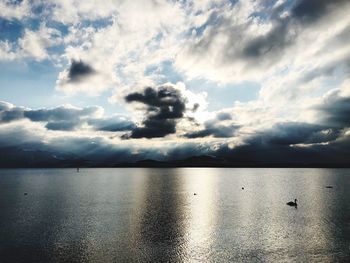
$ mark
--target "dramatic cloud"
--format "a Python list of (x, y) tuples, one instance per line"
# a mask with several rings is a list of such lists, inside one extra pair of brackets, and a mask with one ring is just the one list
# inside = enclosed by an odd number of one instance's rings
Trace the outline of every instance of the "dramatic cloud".
[(31, 154), (46, 163), (54, 164), (65, 160), (84, 161), (94, 165), (107, 162), (114, 163), (144, 159), (168, 160), (185, 158), (202, 154), (216, 156), (234, 162), (284, 162), (321, 161), (344, 162), (349, 157), (350, 101), (349, 77), (350, 69), (350, 2), (346, 0), (273, 0), (234, 0), (172, 1), (134, 0), (78, 1), (74, 0), (20, 1), (2, 0), (0, 4), (0, 68), (1, 97), (14, 103), (0, 102), (0, 153), (9, 152), (7, 162), (15, 163), (16, 155), (30, 163), (34, 161)]
[(161, 86), (156, 88), (146, 87), (142, 93), (137, 92), (129, 94), (125, 97), (125, 101), (129, 103), (136, 102), (143, 104), (146, 116), (142, 122), (142, 127), (137, 127), (133, 129), (130, 136), (124, 136), (127, 138), (148, 138), (163, 137), (169, 134), (172, 134), (176, 132), (176, 121), (179, 119), (184, 117), (184, 113), (186, 109), (186, 98), (184, 98), (180, 91), (173, 86), (167, 85), (169, 86)]
[[(179, 55), (175, 65), (191, 78), (208, 78), (220, 82), (237, 82), (248, 79), (262, 81), (269, 74), (273, 74), (288, 66), (292, 68), (299, 65), (303, 57), (307, 57), (309, 52), (321, 51), (324, 47), (322, 41), (332, 41), (331, 35), (320, 36), (327, 26), (323, 22), (322, 18), (335, 24), (348, 22), (347, 18), (338, 22), (335, 17), (345, 15), (345, 11), (349, 6), (349, 1), (304, 1), (293, 2), (287, 1), (278, 1), (274, 6), (257, 4), (264, 1), (240, 1), (219, 11), (214, 9), (211, 15), (201, 27), (196, 28), (185, 48)], [(306, 44), (311, 36), (319, 37), (319, 41), (310, 46)], [(338, 25), (334, 32), (343, 27), (344, 25)], [(322, 23), (310, 25), (311, 21)], [(296, 57), (289, 57), (292, 52)]]
[[(204, 128), (196, 131), (192, 131), (188, 133), (185, 134), (184, 137), (189, 138), (200, 138), (207, 137), (211, 136), (215, 138), (229, 138), (234, 137), (234, 136), (236, 132), (240, 127), (241, 126), (233, 124), (230, 122), (226, 122), (232, 120), (232, 116), (229, 113), (225, 112), (221, 112), (217, 114), (216, 114), (215, 118), (209, 120), (204, 123)], [(225, 125), (222, 123), (226, 121)]]
[(6, 123), (17, 120), (22, 119), (24, 116), (24, 110), (23, 108), (15, 107), (11, 104), (6, 102), (0, 101), (0, 124), (2, 123)]
[(56, 83), (56, 89), (60, 90), (69, 94), (75, 94), (82, 91), (92, 95), (96, 95), (101, 92), (105, 90), (110, 88), (113, 84), (113, 80), (102, 71), (97, 71), (90, 65), (82, 60), (78, 60), (72, 59), (71, 63), (68, 69), (65, 70), (59, 74), (59, 78)]
[(29, 120), (32, 122), (36, 122), (45, 123), (45, 129), (57, 131), (72, 131), (83, 128), (82, 126), (87, 125), (86, 129), (90, 128), (96, 131), (116, 132), (121, 131), (129, 131), (136, 127), (133, 122), (122, 116), (106, 117), (103, 116), (103, 108), (96, 106), (92, 106), (83, 108), (79, 108), (68, 105), (58, 107), (50, 109), (41, 109), (35, 110), (17, 107), (9, 103), (0, 101), (0, 124), (3, 124), (25, 119)]
[(299, 0), (296, 5), (292, 10), (292, 15), (296, 18), (304, 21), (305, 22), (313, 22), (320, 18), (328, 12), (342, 4), (345, 4), (349, 1), (345, 0), (335, 0), (331, 1), (323, 0)]
[(83, 78), (95, 73), (95, 70), (90, 66), (81, 61), (77, 61), (73, 60), (69, 69), (68, 74), (69, 82), (77, 82), (83, 79)]
[(270, 129), (249, 138), (247, 142), (251, 144), (259, 144), (268, 146), (283, 145), (288, 146), (298, 144), (310, 144), (327, 142), (332, 141), (338, 138), (341, 133), (336, 129), (331, 129), (328, 127), (314, 124), (302, 123), (279, 123)]
[(330, 91), (323, 99), (322, 102), (315, 106), (316, 113), (320, 122), (322, 122), (329, 126), (341, 128), (346, 128), (350, 127), (350, 81), (346, 81), (343, 86), (342, 89), (338, 89)]
[(216, 138), (228, 138), (233, 137), (234, 134), (236, 129), (240, 127), (238, 126), (232, 125), (228, 126), (220, 125), (213, 126), (212, 124), (205, 124), (205, 129), (183, 135), (187, 138), (201, 138), (205, 137), (212, 136)]

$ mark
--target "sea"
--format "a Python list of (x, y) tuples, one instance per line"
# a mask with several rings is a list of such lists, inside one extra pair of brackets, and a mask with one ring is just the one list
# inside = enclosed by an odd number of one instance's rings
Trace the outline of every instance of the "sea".
[[(350, 169), (222, 168), (93, 168), (68, 169), (0, 169), (0, 262), (182, 262), (350, 262)], [(297, 198), (297, 207), (285, 205)]]

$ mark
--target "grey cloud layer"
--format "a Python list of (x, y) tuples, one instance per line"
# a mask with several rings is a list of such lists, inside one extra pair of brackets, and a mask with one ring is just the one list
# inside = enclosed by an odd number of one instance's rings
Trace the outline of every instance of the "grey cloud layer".
[[(339, 10), (349, 7), (349, 2), (345, 0), (327, 1), (329, 0), (300, 0), (298, 1), (284, 1), (281, 5), (273, 6), (273, 3), (278, 1), (268, 1), (269, 4), (264, 5), (260, 5), (256, 12), (251, 11), (250, 15), (243, 21), (239, 21), (240, 13), (245, 12), (243, 1), (239, 2), (232, 6), (230, 11), (224, 10), (226, 12), (215, 11), (208, 19), (204, 25), (204, 29), (198, 29), (196, 35), (188, 45), (185, 52), (183, 61), (190, 60), (193, 67), (197, 62), (204, 63), (210, 61), (214, 72), (218, 70), (227, 68), (227, 75), (223, 79), (230, 79), (230, 81), (235, 81), (234, 75), (240, 80), (246, 76), (248, 78), (263, 74), (267, 68), (279, 63), (285, 57), (291, 57), (290, 52), (295, 52), (292, 48), (302, 36), (303, 31), (311, 27), (335, 10)], [(237, 12), (237, 20), (232, 12)], [(342, 40), (342, 45), (345, 45), (346, 41)], [(333, 64), (333, 69), (338, 65)], [(191, 67), (185, 70), (191, 71)], [(229, 72), (233, 72), (231, 78)], [(182, 65), (177, 65), (180, 69)], [(262, 28), (263, 23), (266, 27)], [(257, 27), (261, 27), (258, 31)]]
[(11, 104), (4, 102), (0, 102), (0, 123), (7, 123), (18, 120), (27, 119), (33, 122), (39, 122), (46, 123), (45, 127), (49, 130), (73, 131), (79, 129), (83, 124), (87, 124), (97, 131), (107, 131), (111, 132), (131, 130), (135, 127), (133, 122), (121, 116), (108, 117), (98, 117), (94, 116), (102, 109), (100, 107), (94, 106), (82, 108), (77, 108), (62, 106), (50, 109), (41, 109), (35, 110), (12, 106)]
[(215, 138), (229, 138), (234, 136), (239, 129), (241, 125), (231, 124), (233, 123), (226, 124), (222, 124), (223, 121), (227, 121), (232, 119), (232, 117), (229, 113), (223, 112), (217, 113), (214, 119), (207, 120), (204, 124), (204, 128), (197, 131), (190, 132), (185, 134), (184, 137), (191, 139), (192, 138), (200, 138), (209, 137), (211, 136)]
[[(350, 40), (349, 19), (332, 15), (332, 13), (349, 7), (349, 0), (244, 1), (224, 1), (220, 4), (209, 3), (211, 10), (194, 11), (195, 15), (187, 7), (195, 4), (177, 4), (167, 10), (162, 2), (154, 6), (153, 1), (149, 12), (136, 12), (127, 5), (116, 21), (105, 25), (84, 27), (84, 23), (78, 23), (80, 18), (90, 20), (110, 17), (118, 7), (99, 9), (104, 3), (94, 6), (89, 0), (82, 9), (78, 1), (69, 1), (73, 16), (59, 19), (64, 14), (62, 5), (56, 5), (54, 20), (67, 24), (76, 24), (69, 28), (69, 34), (62, 33), (66, 46), (63, 57), (69, 61), (69, 65), (61, 73), (57, 86), (70, 92), (104, 91), (107, 86), (119, 91), (121, 86), (131, 87), (136, 82), (150, 79), (156, 83), (150, 87), (139, 86), (123, 98), (133, 113), (142, 113), (143, 117), (138, 125), (127, 118), (119, 116), (110, 117), (98, 116), (99, 107), (88, 107), (81, 109), (63, 106), (51, 109), (31, 110), (0, 101), (0, 148), (13, 147), (13, 156), (27, 154), (22, 146), (52, 152), (63, 158), (77, 158), (66, 154), (58, 155), (68, 147), (80, 158), (100, 161), (129, 161), (137, 159), (149, 159), (184, 158), (192, 155), (209, 154), (226, 157), (238, 162), (274, 161), (285, 162), (308, 159), (312, 161), (349, 161), (350, 98), (337, 90), (325, 95), (326, 90), (335, 88), (350, 72), (350, 54), (347, 48)], [(224, 82), (259, 81), (263, 87), (256, 102), (255, 113), (246, 114), (240, 124), (239, 111), (231, 113), (221, 112), (213, 119), (204, 119), (201, 128), (181, 130), (179, 123), (189, 120), (196, 121), (194, 114), (201, 110), (199, 103), (186, 108), (187, 98), (182, 92), (171, 85), (157, 86), (159, 77), (145, 75), (150, 64), (166, 80), (189, 75), (185, 82), (193, 77)], [(50, 48), (63, 42), (53, 40), (61, 37), (48, 23), (39, 30), (26, 30), (27, 34), (16, 42), (28, 43), (32, 56), (40, 59), (49, 58)], [(176, 138), (171, 142), (186, 141), (180, 146), (165, 148), (166, 156), (154, 145), (147, 149), (141, 145), (144, 140), (125, 140), (120, 143), (129, 143), (134, 146), (116, 145), (101, 136), (108, 132), (108, 136), (123, 133), (122, 139), (134, 139), (147, 138), (160, 143), (155, 138)], [(50, 141), (49, 145), (44, 145), (43, 140), (18, 120), (26, 120), (42, 124), (47, 130), (70, 131), (70, 137), (58, 137)], [(252, 123), (259, 114), (261, 104), (266, 107), (277, 105), (279, 112), (266, 112), (272, 116), (259, 131)], [(319, 99), (323, 95), (322, 101), (311, 109), (317, 114), (316, 120), (304, 121), (303, 111), (291, 122), (297, 111), (302, 111), (312, 102), (306, 98)], [(79, 131), (87, 127), (91, 131), (96, 131), (96, 138), (80, 138)], [(260, 79), (270, 77), (268, 72), (280, 63), (272, 82), (266, 84)], [(15, 51), (6, 43), (0, 46), (0, 53), (9, 56)], [(122, 19), (123, 14), (127, 19), (130, 13), (141, 20), (140, 24), (134, 24)], [(321, 78), (325, 78), (326, 87), (315, 88), (310, 85)], [(235, 137), (240, 139), (241, 145), (232, 147), (226, 142)], [(281, 112), (286, 114), (286, 120), (276, 124)], [(165, 69), (160, 66), (165, 61), (171, 61), (172, 65)], [(147, 8), (146, 1), (140, 1), (140, 6)], [(219, 75), (220, 69), (224, 69), (226, 76)], [(176, 20), (167, 17), (175, 12)], [(156, 19), (164, 13), (167, 19)], [(310, 53), (303, 53), (308, 47), (312, 47)], [(295, 58), (302, 64), (290, 63)], [(250, 108), (249, 102), (240, 107)], [(201, 74), (190, 75), (192, 70)], [(246, 128), (248, 134), (239, 133)], [(166, 25), (173, 21), (182, 23)], [(315, 38), (309, 42), (309, 35)], [(246, 127), (241, 123), (248, 123)]]

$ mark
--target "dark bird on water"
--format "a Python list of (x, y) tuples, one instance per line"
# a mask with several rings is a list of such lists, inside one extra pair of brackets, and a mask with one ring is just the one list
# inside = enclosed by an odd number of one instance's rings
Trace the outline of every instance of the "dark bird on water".
[(197, 195), (197, 193), (194, 193), (194, 195)]
[(297, 199), (295, 199), (294, 202), (291, 201), (287, 203), (287, 205), (297, 207)]
[(332, 186), (326, 186), (326, 188), (330, 188), (330, 189), (334, 187)]
[(242, 187), (242, 190), (244, 190), (244, 187)]

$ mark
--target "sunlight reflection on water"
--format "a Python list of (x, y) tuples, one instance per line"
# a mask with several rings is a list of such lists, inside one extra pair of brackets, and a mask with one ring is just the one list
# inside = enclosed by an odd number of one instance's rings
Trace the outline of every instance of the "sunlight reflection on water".
[[(72, 169), (34, 169), (0, 170), (0, 262), (154, 262), (313, 262), (350, 261), (350, 216), (349, 169), (229, 169), (204, 168), (150, 169), (82, 169), (78, 174)], [(297, 209), (286, 206), (286, 202), (298, 198), (299, 204)], [(332, 185), (334, 189), (326, 189), (325, 185)]]

